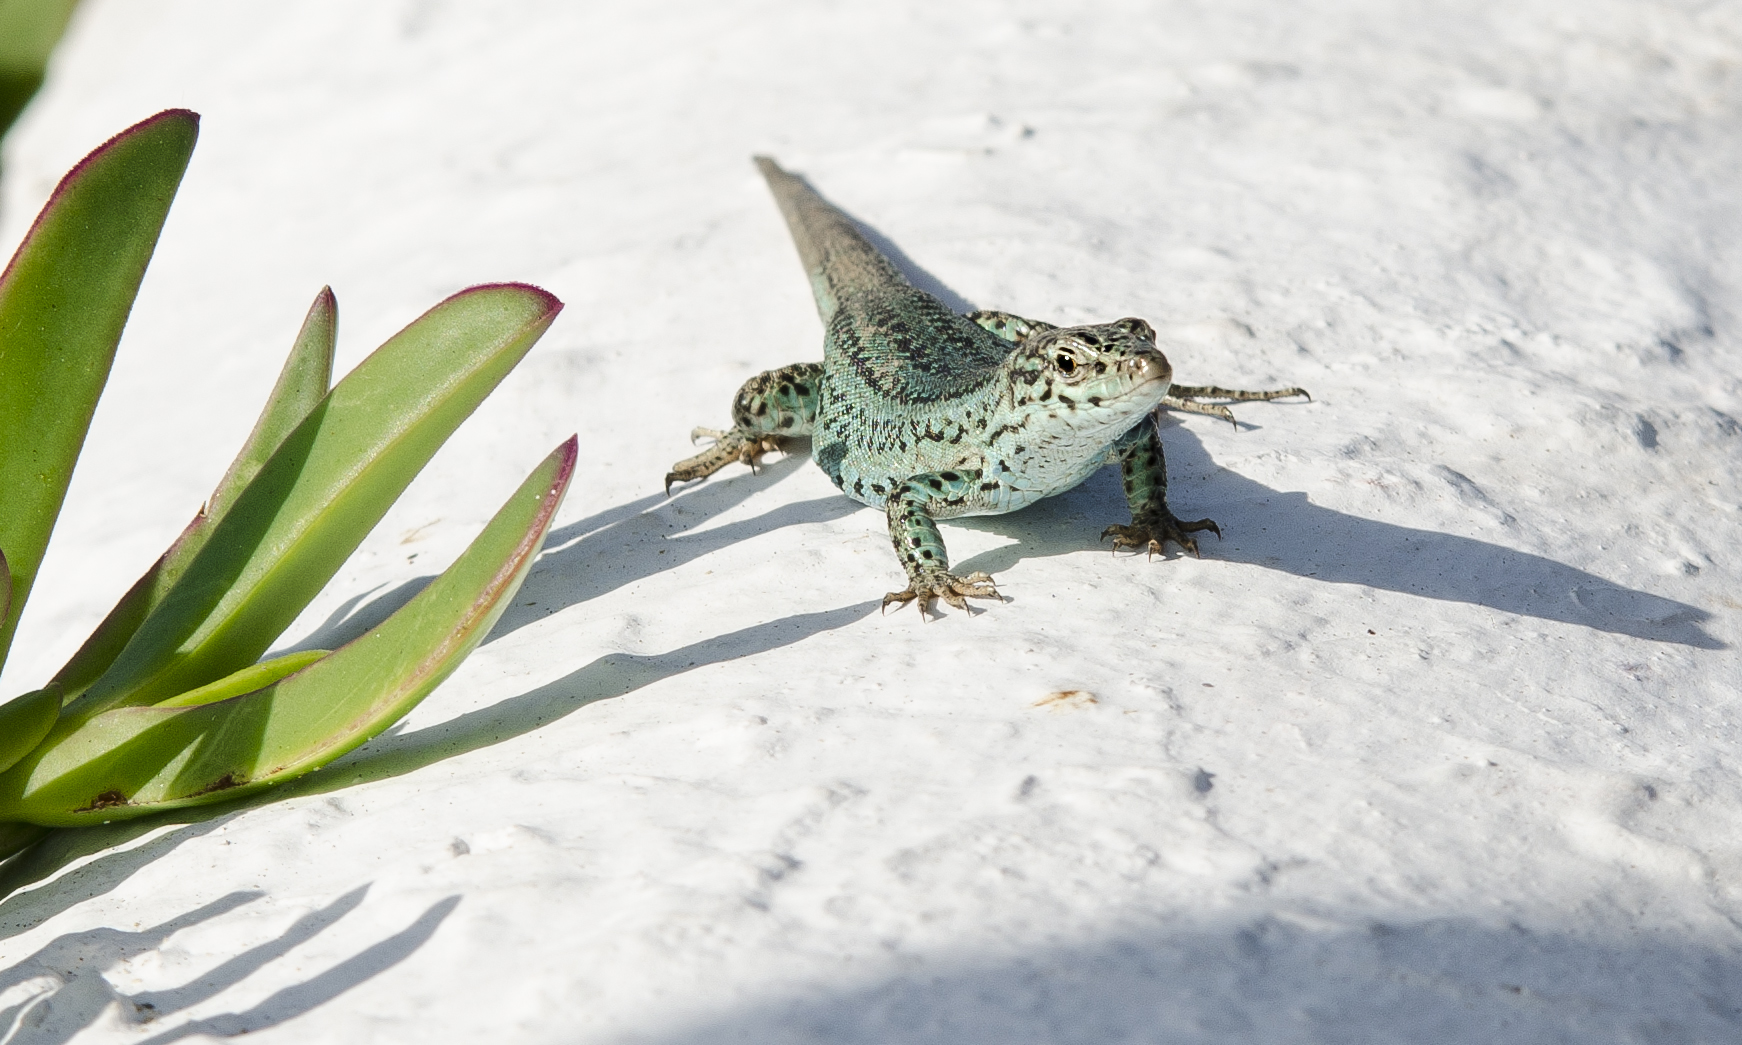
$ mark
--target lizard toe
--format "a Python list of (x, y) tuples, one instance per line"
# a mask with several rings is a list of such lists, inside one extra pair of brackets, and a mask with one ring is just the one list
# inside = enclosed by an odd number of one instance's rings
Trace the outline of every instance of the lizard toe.
[(962, 578), (940, 570), (917, 577), (905, 590), (885, 594), (882, 604), (885, 612), (890, 605), (918, 601), (922, 617), (929, 618), (934, 600), (941, 600), (954, 608), (966, 611), (971, 610), (966, 598), (1001, 598), (990, 575), (981, 570)]
[(886, 613), (891, 604), (903, 605), (918, 598), (918, 594), (911, 586), (903, 591), (886, 593), (882, 601), (882, 611)]
[(1191, 521), (1180, 520), (1169, 514), (1164, 517), (1136, 519), (1131, 525), (1114, 524), (1107, 527), (1100, 536), (1103, 541), (1112, 536), (1114, 553), (1122, 548), (1143, 549), (1150, 557), (1164, 553), (1166, 543), (1170, 541), (1195, 557), (1201, 557), (1197, 540), (1191, 535), (1196, 532), (1209, 531), (1221, 538), (1222, 534), (1216, 523), (1210, 519)]

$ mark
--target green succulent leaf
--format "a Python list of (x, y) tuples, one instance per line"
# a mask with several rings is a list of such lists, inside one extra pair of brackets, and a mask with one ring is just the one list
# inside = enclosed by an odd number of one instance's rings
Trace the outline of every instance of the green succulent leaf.
[(67, 707), (60, 728), (73, 729), (91, 716), (117, 707), (147, 705), (223, 677), (256, 661), (331, 577), (450, 434), (517, 363), (554, 319), (562, 304), (543, 290), (517, 283), (470, 288), (440, 303), (360, 363), (287, 436), (218, 522), (201, 549), (102, 676)]
[(61, 36), (77, 0), (0, 0), (0, 136), (4, 134), (41, 84), (50, 54)]
[[(52, 685), (46, 689), (22, 695), (0, 706), (0, 772), (20, 760), (47, 735), (58, 717), (61, 705), (61, 693)], [(0, 551), (0, 619), (4, 616), (10, 596), (10, 573), (4, 553)]]
[(88, 155), (61, 182), (0, 277), (0, 544), (10, 557), (11, 595), (5, 618), (0, 621), (0, 659), (3, 663), (48, 542), (126, 320), (197, 137), (198, 115), (184, 110), (168, 110), (127, 129)]
[(62, 699), (58, 689), (53, 686), (22, 695), (0, 706), (0, 771), (7, 769), (22, 759), (48, 735), (59, 715)]
[(295, 652), (250, 666), (205, 686), (175, 696), (151, 706), (158, 708), (191, 707), (214, 703), (260, 689), (304, 668), (328, 655), (331, 651), (319, 649)]
[(304, 774), (355, 748), (404, 715), (456, 668), (495, 623), (530, 569), (573, 474), (578, 448), (573, 436), (539, 466), (449, 569), (381, 624), (353, 642), (258, 690), (197, 706), (119, 707), (103, 712), (42, 745), (0, 777), (0, 819), (57, 826), (91, 823), (232, 798)]
[(322, 287), (309, 308), (286, 363), (251, 434), (209, 500), (204, 515), (215, 523), (228, 509), (294, 429), (314, 411), (331, 388), (338, 319), (338, 304), (330, 287)]
[(134, 584), (50, 683), (60, 687), (69, 701), (78, 696), (111, 665), (144, 620), (186, 570), (234, 502), (292, 430), (312, 412), (329, 390), (336, 339), (337, 303), (330, 288), (323, 288), (310, 308), (287, 361), (251, 434), (206, 504), (161, 558)]

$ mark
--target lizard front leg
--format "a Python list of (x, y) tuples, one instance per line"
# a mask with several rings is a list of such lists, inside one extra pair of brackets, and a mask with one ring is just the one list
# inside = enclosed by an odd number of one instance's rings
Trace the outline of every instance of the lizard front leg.
[(932, 599), (940, 598), (955, 608), (967, 610), (965, 597), (998, 598), (991, 576), (980, 570), (964, 578), (950, 574), (945, 546), (931, 512), (939, 506), (963, 499), (983, 476), (980, 470), (947, 470), (917, 475), (898, 485), (885, 499), (889, 533), (895, 551), (911, 581), (905, 590), (886, 594), (882, 606), (918, 600), (922, 617), (928, 613)]
[(764, 372), (746, 382), (735, 396), (733, 410), (734, 427), (725, 432), (700, 427), (692, 430), (692, 441), (703, 436), (716, 440), (709, 450), (676, 463), (664, 479), (667, 494), (674, 483), (707, 477), (734, 460), (754, 467), (761, 454), (780, 448), (783, 436), (810, 435), (816, 417), (823, 374), (822, 363), (802, 363)]
[(1221, 537), (1218, 525), (1208, 518), (1188, 523), (1175, 517), (1165, 502), (1167, 482), (1163, 450), (1153, 416), (1148, 416), (1115, 444), (1110, 454), (1121, 466), (1123, 487), (1132, 513), (1131, 525), (1112, 525), (1103, 530), (1102, 539), (1113, 536), (1115, 552), (1121, 547), (1144, 548), (1152, 555), (1162, 550), (1169, 539), (1194, 555), (1199, 555), (1197, 540), (1190, 534), (1207, 530)]

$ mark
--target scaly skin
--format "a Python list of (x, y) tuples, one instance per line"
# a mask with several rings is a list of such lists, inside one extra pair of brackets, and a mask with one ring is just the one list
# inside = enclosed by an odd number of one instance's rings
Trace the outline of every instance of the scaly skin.
[(1196, 531), (1221, 532), (1212, 520), (1181, 521), (1167, 507), (1165, 461), (1153, 415), (1161, 406), (1233, 419), (1227, 408), (1198, 399), (1266, 400), (1307, 394), (1298, 388), (1256, 392), (1171, 384), (1172, 371), (1148, 323), (1134, 318), (1069, 328), (986, 310), (963, 317), (912, 285), (867, 241), (848, 217), (766, 157), (756, 160), (786, 218), (810, 281), (825, 328), (824, 361), (767, 371), (746, 383), (735, 398), (731, 431), (695, 430), (717, 440), (711, 448), (672, 467), (665, 485), (706, 477), (733, 460), (752, 465), (786, 435), (812, 435), (812, 457), (844, 494), (886, 512), (891, 543), (908, 576), (908, 587), (884, 596), (884, 607), (917, 600), (924, 616), (935, 598), (965, 610), (967, 598), (999, 597), (987, 574), (952, 575), (936, 520), (1008, 512), (1074, 487), (1106, 463), (1119, 462), (1133, 522), (1106, 528), (1115, 546), (1161, 551), (1168, 540), (1197, 555)]

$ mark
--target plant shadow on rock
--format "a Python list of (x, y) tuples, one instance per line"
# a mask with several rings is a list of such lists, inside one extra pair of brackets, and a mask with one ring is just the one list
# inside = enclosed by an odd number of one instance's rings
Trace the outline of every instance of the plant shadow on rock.
[[(406, 732), (396, 726), (325, 768), (233, 804), (176, 810), (137, 819), (58, 830), (0, 867), (0, 939), (29, 930), (75, 905), (110, 890), (139, 869), (244, 810), (297, 796), (323, 794), (358, 783), (392, 778), (454, 756), (521, 736), (597, 701), (620, 696), (687, 671), (780, 648), (871, 615), (879, 603), (868, 601), (837, 609), (793, 615), (710, 638), (661, 654), (611, 653), (533, 690), (421, 730)], [(517, 598), (486, 641), (494, 641), (559, 609), (594, 597), (781, 526), (824, 521), (860, 507), (845, 498), (834, 497), (784, 506), (753, 519), (717, 527), (683, 541), (662, 541), (667, 525), (645, 510), (666, 500), (656, 493), (555, 530)], [(421, 589), (431, 578), (409, 580), (368, 601), (366, 593), (346, 601), (294, 649), (339, 645), (358, 637)], [(796, 453), (734, 483), (708, 484), (672, 499), (674, 506), (698, 523), (724, 512), (805, 463)], [(184, 825), (131, 849), (109, 853), (42, 888), (19, 892), (79, 860), (125, 844), (168, 825)], [(636, 554), (623, 554), (643, 541), (662, 544), (671, 554), (660, 555), (649, 545)]]
[[(1216, 517), (1227, 538), (1200, 535), (1203, 557), (1259, 566), (1321, 581), (1403, 593), (1434, 600), (1467, 603), (1503, 612), (1649, 640), (1712, 650), (1729, 648), (1701, 626), (1713, 617), (1709, 612), (1675, 600), (1636, 590), (1547, 558), (1471, 538), (1379, 522), (1311, 504), (1304, 493), (1278, 491), (1218, 467), (1189, 429), (1174, 423), (1163, 432), (1174, 494), (1187, 490), (1193, 506)], [(954, 567), (961, 573), (984, 570), (997, 575), (1024, 559), (1082, 551), (1107, 523), (1123, 522), (1129, 515), (1114, 471), (1105, 468), (1076, 490), (1011, 515), (959, 520), (955, 523), (1014, 537), (1019, 542), (975, 555)]]
[[(566, 675), (527, 692), (417, 731), (385, 734), (321, 772), (313, 773), (280, 789), (282, 796), (319, 793), (401, 775), (451, 757), (521, 736), (598, 701), (615, 698), (688, 671), (772, 651), (845, 626), (878, 611), (879, 601), (864, 602), (757, 623), (659, 654), (608, 653)], [(845, 497), (830, 497), (784, 505), (754, 518), (715, 527), (679, 540), (664, 540), (669, 524), (646, 510), (666, 499), (656, 493), (552, 531), (542, 558), (487, 641), (494, 641), (549, 614), (782, 527), (825, 522), (861, 508)], [(674, 513), (699, 523), (718, 515), (807, 463), (808, 458), (796, 452), (739, 481), (702, 484), (671, 499)]]
[(406, 580), (383, 592), (378, 588), (347, 598), (319, 625), (293, 645), (270, 651), (265, 660), (304, 650), (334, 649), (361, 636), (384, 621), (404, 606), (435, 579), (435, 574), (429, 574)]
[(902, 971), (883, 980), (848, 986), (818, 986), (723, 1014), (695, 1019), (679, 1030), (636, 1039), (654, 1045), (708, 1045), (725, 1040), (769, 1045), (827, 1042), (837, 1045), (1099, 1045), (1111, 1042), (1183, 1045), (1236, 1042), (1349, 1043), (1565, 1043), (1742, 1041), (1742, 956), (1735, 943), (1698, 943), (1641, 932), (1606, 941), (1595, 932), (1550, 932), (1453, 917), (1312, 931), (1267, 915), (1250, 921), (1119, 936), (1070, 946), (1048, 946), (1005, 958), (905, 956)]
[[(554, 613), (688, 563), (737, 543), (786, 526), (825, 522), (848, 515), (864, 507), (844, 497), (833, 496), (779, 506), (759, 516), (692, 534), (682, 533), (734, 507), (808, 464), (808, 440), (794, 440), (784, 457), (761, 464), (755, 476), (745, 473), (691, 486), (671, 497), (656, 492), (551, 530), (541, 556), (516, 597), (485, 641), (486, 645)], [(305, 649), (330, 649), (356, 638), (404, 604), (434, 578), (425, 576), (408, 580), (372, 598), (368, 592), (345, 601), (321, 624), (291, 645), (273, 651), (272, 657)], [(667, 511), (649, 511), (664, 504)], [(674, 527), (672, 516), (683, 520)]]
[[(168, 820), (156, 817), (114, 822), (97, 827), (56, 831), (0, 867), (0, 934), (0, 941), (16, 936), (81, 903), (111, 891), (138, 870), (164, 856), (185, 842), (213, 831), (237, 815), (237, 808), (207, 808), (205, 817), (164, 833), (128, 850), (115, 848), (163, 828)], [(20, 891), (49, 878), (68, 864), (100, 852), (105, 854), (38, 889)]]
[[(696, 532), (685, 532), (743, 502), (757, 492), (808, 465), (808, 441), (794, 440), (785, 457), (759, 466), (758, 475), (738, 474), (692, 485), (668, 500), (658, 492), (552, 531), (538, 566), (492, 633), (492, 641), (567, 606), (595, 598), (743, 541), (789, 526), (827, 522), (860, 511), (864, 507), (843, 496), (830, 496), (779, 506), (755, 517)], [(647, 510), (664, 502), (670, 507), (657, 513)]]
[[(105, 975), (121, 964), (160, 949), (171, 935), (249, 904), (263, 895), (257, 892), (236, 891), (185, 914), (142, 930), (128, 931), (104, 927), (63, 934), (0, 974), (0, 998), (35, 980), (45, 987), (0, 1008), (0, 1036), (13, 1045), (59, 1045), (93, 1024), (110, 1004), (117, 1004), (123, 1019), (135, 1025), (161, 1021), (217, 996), (311, 940), (361, 905), (368, 890), (367, 884), (296, 920), (279, 936), (225, 960), (177, 988), (126, 994), (116, 989)], [(304, 1014), (406, 959), (427, 941), (460, 901), (457, 895), (436, 902), (412, 924), (314, 976), (280, 990), (248, 1009), (190, 1021), (145, 1039), (156, 1045), (196, 1035), (228, 1037), (272, 1027)]]

